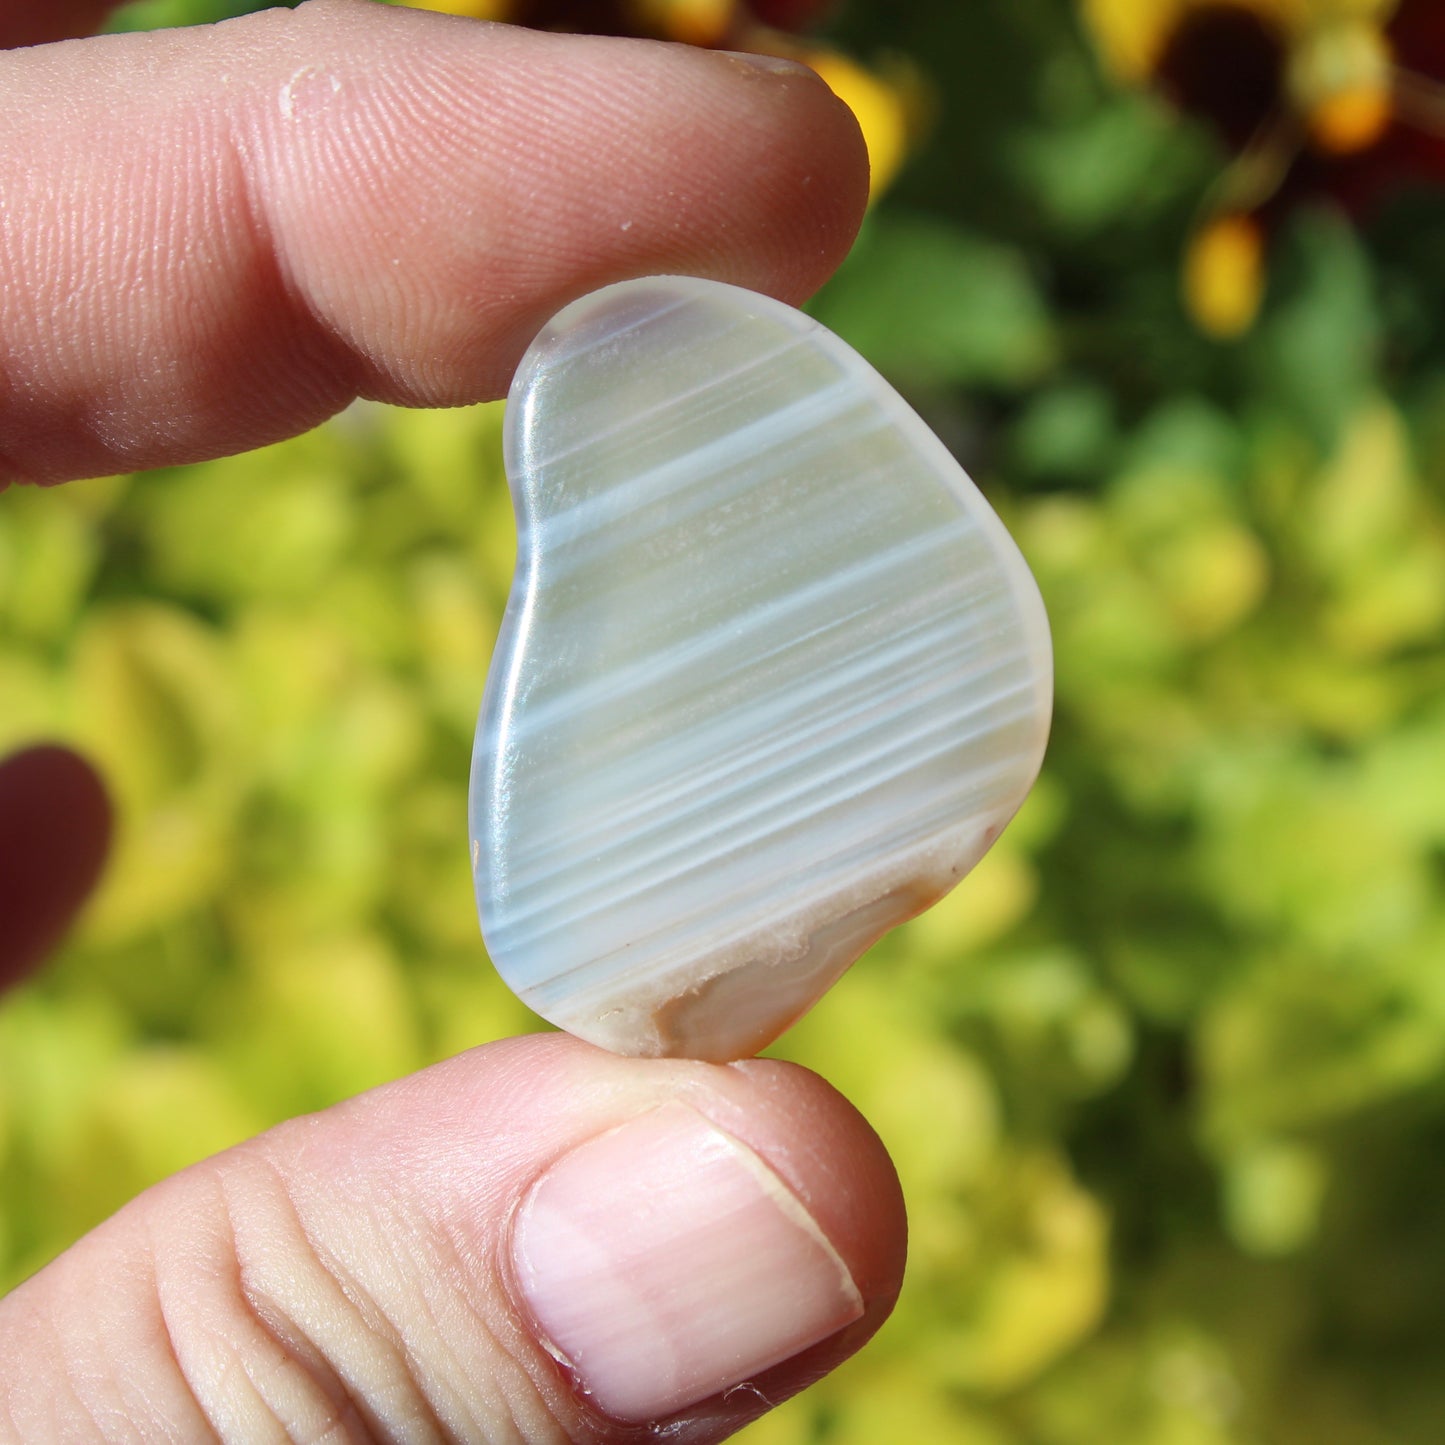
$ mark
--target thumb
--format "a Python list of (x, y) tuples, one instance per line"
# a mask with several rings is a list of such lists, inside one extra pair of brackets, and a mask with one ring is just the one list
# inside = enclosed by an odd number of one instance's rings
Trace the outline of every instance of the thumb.
[(761, 1059), (730, 1065), (620, 1059), (557, 1034), (489, 1045), (319, 1115), (288, 1123), (153, 1188), (0, 1303), (0, 1439), (74, 1442), (113, 1439), (607, 1441), (634, 1437), (638, 1425), (666, 1422), (671, 1439), (717, 1441), (841, 1361), (871, 1335), (890, 1309), (901, 1278), (905, 1226), (896, 1178), (876, 1135), (827, 1084), (797, 1067)]

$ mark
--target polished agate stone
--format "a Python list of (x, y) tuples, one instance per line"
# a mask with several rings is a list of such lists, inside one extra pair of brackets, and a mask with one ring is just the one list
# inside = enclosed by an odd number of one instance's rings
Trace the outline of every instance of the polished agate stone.
[(518, 568), (479, 719), (471, 784), (473, 863), (484, 937), (500, 974), (532, 1009), (574, 1034), (621, 1053), (726, 1060), (755, 1053), (804, 1012), (875, 939), (946, 893), (980, 858), (1021, 803), (1039, 769), (1051, 707), (1051, 653), (1044, 606), (1015, 544), (959, 465), (897, 394), (843, 342), (789, 306), (724, 284), (670, 276), (617, 284), (579, 300), (558, 314), (527, 351), (509, 395), (505, 456), (519, 524)]

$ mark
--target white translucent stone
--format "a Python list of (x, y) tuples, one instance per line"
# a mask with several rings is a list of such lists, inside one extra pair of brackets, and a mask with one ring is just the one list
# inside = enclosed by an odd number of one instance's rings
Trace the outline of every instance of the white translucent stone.
[(958, 464), (894, 391), (845, 344), (798, 311), (745, 290), (690, 278), (653, 278), (608, 287), (565, 308), (532, 344), (512, 384), (505, 454), (519, 522), (518, 567), (479, 722), (471, 783), (473, 859), (484, 937), (500, 974), (535, 1011), (576, 1035), (623, 1053), (728, 1060), (756, 1052), (807, 1010), (872, 941), (949, 891), (996, 838), (1035, 780), (1047, 735), (1052, 685), (1048, 625), (1036, 585), (1011, 538)]

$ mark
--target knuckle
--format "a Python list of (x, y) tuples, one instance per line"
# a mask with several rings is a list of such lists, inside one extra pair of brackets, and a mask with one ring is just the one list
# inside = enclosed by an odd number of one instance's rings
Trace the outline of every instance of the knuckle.
[(259, 1149), (241, 1149), (215, 1170), (221, 1261), (214, 1272), (222, 1329), (208, 1375), (188, 1379), (201, 1407), (222, 1441), (339, 1445), (484, 1440), (496, 1445), (536, 1445), (576, 1438), (557, 1423), (553, 1400), (534, 1380), (525, 1340), (506, 1345), (475, 1267), (458, 1257), (447, 1239), (403, 1216), (353, 1198), (340, 1205), (333, 1189), (320, 1206), (310, 1187), (298, 1189)]
[(176, 1259), (164, 1239), (157, 1241), (156, 1290), (160, 1316), (179, 1374), (217, 1440), (247, 1445), (356, 1445), (395, 1440), (426, 1442), (448, 1438), (391, 1333), (341, 1283), (328, 1259), (307, 1232), (279, 1173), (232, 1155), (227, 1164), (212, 1166), (208, 1182), (211, 1199), (197, 1247), (182, 1249)]

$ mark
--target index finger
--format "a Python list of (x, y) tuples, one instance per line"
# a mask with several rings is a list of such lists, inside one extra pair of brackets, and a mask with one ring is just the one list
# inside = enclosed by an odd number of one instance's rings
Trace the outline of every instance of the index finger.
[(451, 405), (500, 396), (527, 341), (562, 303), (587, 290), (633, 275), (672, 271), (713, 276), (797, 302), (822, 283), (849, 247), (866, 199), (867, 161), (853, 117), (808, 71), (664, 44), (542, 34), (348, 0), (313, 0), (294, 11), (270, 11), (210, 28), (69, 42), (0, 56), (0, 477), (42, 482), (189, 461), (262, 444), (310, 427), (358, 395), (411, 405)]

